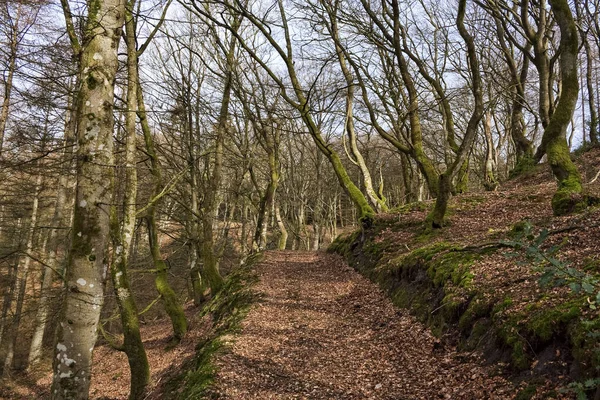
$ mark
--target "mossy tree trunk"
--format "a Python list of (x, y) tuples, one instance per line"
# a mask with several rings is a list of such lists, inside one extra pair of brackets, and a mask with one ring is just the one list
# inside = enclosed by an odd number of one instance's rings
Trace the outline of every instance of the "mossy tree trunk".
[(223, 165), (223, 155), (225, 138), (228, 133), (229, 113), (234, 74), (234, 65), (237, 42), (236, 35), (241, 22), (239, 16), (234, 16), (231, 25), (234, 33), (226, 45), (222, 44), (217, 34), (212, 35), (220, 47), (225, 49), (225, 77), (221, 102), (215, 133), (215, 139), (214, 156), (212, 166), (212, 171), (209, 176), (204, 195), (202, 218), (202, 236), (201, 253), (203, 261), (203, 266), (201, 272), (202, 277), (210, 288), (212, 296), (216, 294), (221, 288), (224, 282), (219, 270), (220, 257), (217, 253), (215, 246), (214, 232), (215, 226), (215, 218), (217, 214), (219, 205), (219, 194), (222, 185)]
[[(549, 13), (547, 5), (547, 0), (541, 0), (535, 7), (534, 11), (538, 13), (535, 17), (536, 28), (531, 26), (532, 4), (530, 0), (525, 0), (520, 3), (520, 23), (526, 36), (528, 41), (533, 46), (533, 52), (532, 61), (538, 73), (538, 111), (539, 119), (543, 128), (547, 129), (554, 111), (554, 78), (553, 74), (554, 68), (554, 58), (551, 59), (548, 54), (549, 50), (549, 37), (548, 33), (549, 25)], [(534, 155), (534, 162), (538, 163), (547, 152), (547, 142), (542, 141)]]
[[(54, 349), (53, 380), (51, 395), (52, 399), (87, 399), (91, 375), (92, 352), (96, 341), (98, 324), (104, 297), (104, 289), (108, 262), (109, 220), (113, 171), (111, 164), (112, 156), (113, 109), (114, 101), (114, 81), (118, 65), (117, 50), (125, 15), (125, 0), (89, 0), (81, 51), (75, 53), (80, 57), (79, 72), (79, 98), (77, 102), (77, 180), (71, 244), (65, 276), (66, 290)], [(72, 25), (69, 8), (64, 6), (65, 0), (63, 4), (69, 32)], [(77, 37), (69, 33), (73, 43)]]
[[(411, 74), (408, 61), (404, 55), (403, 42), (404, 29), (400, 22), (400, 11), (398, 2), (392, 2), (392, 12), (388, 20), (388, 14), (380, 18), (371, 7), (371, 3), (366, 0), (360, 0), (370, 19), (380, 30), (393, 52), (393, 56), (389, 57), (387, 48), (379, 52), (382, 64), (399, 70), (399, 80), (404, 84), (404, 88), (396, 88), (400, 92), (405, 89), (407, 93), (401, 93), (400, 109), (396, 109), (397, 116), (389, 115), (391, 120), (400, 119), (403, 114), (407, 114), (409, 125), (408, 144), (398, 138), (405, 136), (400, 132), (403, 124), (399, 121), (394, 121), (394, 135), (379, 124), (378, 112), (370, 100), (370, 94), (366, 80), (374, 81), (368, 70), (357, 63), (336, 35), (331, 34), (336, 46), (336, 51), (343, 52), (345, 58), (355, 71), (357, 83), (361, 90), (362, 98), (370, 117), (371, 122), (380, 136), (394, 146), (401, 153), (411, 157), (424, 177), (431, 196), (436, 197), (438, 188), (438, 173), (432, 161), (426, 153), (423, 146), (422, 129), (419, 111), (419, 95), (417, 87)], [(329, 15), (328, 24), (334, 26), (337, 15), (337, 11), (344, 2), (335, 2), (335, 7), (329, 7), (323, 2)], [(378, 46), (382, 44), (378, 42)]]
[[(523, 112), (525, 105), (525, 85), (527, 81), (530, 64), (528, 54), (532, 46), (530, 42), (525, 43), (522, 47), (522, 55), (521, 66), (519, 66), (514, 54), (514, 45), (509, 45), (506, 40), (507, 34), (504, 26), (505, 22), (498, 8), (492, 8), (492, 12), (496, 27), (496, 33), (503, 56), (510, 73), (510, 97), (511, 101), (510, 112), (510, 134), (515, 147), (515, 155), (516, 159), (514, 171), (517, 173), (527, 169), (533, 165), (533, 143), (526, 136), (526, 131)], [(509, 35), (509, 39), (513, 38)]]
[(278, 157), (280, 131), (274, 120), (267, 120), (263, 126), (259, 127), (257, 126), (263, 147), (267, 153), (269, 169), (269, 180), (264, 194), (261, 198), (253, 244), (254, 250), (260, 251), (265, 249), (267, 244), (267, 234), (268, 218), (269, 214), (274, 207), (275, 195), (279, 182), (280, 177), (279, 168), (279, 155)]
[(556, 109), (544, 131), (541, 147), (545, 148), (549, 164), (555, 177), (558, 181), (558, 189), (552, 200), (552, 207), (555, 215), (562, 215), (578, 211), (586, 206), (585, 202), (581, 195), (582, 188), (580, 174), (570, 157), (569, 147), (566, 138), (566, 132), (577, 103), (579, 91), (578, 68), (577, 63), (579, 43), (577, 33), (577, 28), (567, 0), (550, 0), (551, 9), (555, 19), (559, 25), (561, 37), (559, 46), (562, 88)]
[(137, 95), (139, 81), (138, 76), (138, 63), (134, 14), (133, 10), (136, 5), (136, 0), (130, 0), (127, 6), (127, 10), (125, 26), (125, 40), (127, 48), (127, 84), (125, 124), (124, 191), (122, 217), (120, 222), (116, 205), (112, 205), (111, 216), (111, 233), (113, 245), (113, 261), (111, 265), (111, 277), (116, 301), (119, 309), (124, 340), (122, 349), (127, 356), (130, 369), (130, 400), (137, 400), (143, 397), (147, 386), (150, 380), (150, 370), (148, 360), (142, 340), (139, 326), (138, 309), (131, 288), (128, 272), (128, 268), (137, 218), (136, 219), (137, 187), (136, 142), (136, 125)]
[(345, 130), (347, 134), (351, 153), (351, 157), (349, 157), (354, 164), (357, 165), (361, 173), (365, 192), (371, 204), (377, 212), (387, 212), (388, 208), (385, 201), (385, 198), (375, 191), (372, 178), (363, 156), (358, 148), (357, 137), (355, 129), (354, 116), (355, 81), (349, 69), (345, 54), (340, 42), (338, 25), (337, 10), (339, 2), (334, 2), (330, 5), (323, 3), (329, 16), (329, 24), (327, 24), (327, 28), (334, 41), (339, 65), (346, 82), (346, 101)]
[(155, 270), (155, 285), (157, 290), (160, 295), (163, 306), (171, 321), (173, 332), (173, 342), (176, 343), (180, 342), (187, 332), (188, 324), (181, 304), (177, 296), (168, 281), (168, 268), (160, 252), (160, 245), (158, 238), (155, 215), (155, 209), (152, 207), (145, 218), (146, 219), (151, 253)]

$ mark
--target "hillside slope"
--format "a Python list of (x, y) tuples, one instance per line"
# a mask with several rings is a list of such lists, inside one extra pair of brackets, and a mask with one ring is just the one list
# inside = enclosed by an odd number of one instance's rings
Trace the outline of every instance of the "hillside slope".
[[(580, 214), (562, 217), (553, 217), (550, 200), (557, 186), (549, 172), (542, 165), (529, 175), (510, 181), (494, 192), (469, 193), (452, 198), (447, 228), (433, 231), (425, 227), (424, 221), (431, 207), (430, 203), (413, 204), (379, 218), (371, 229), (339, 237), (329, 249), (345, 256), (350, 265), (380, 285), (399, 306), (408, 308), (444, 342), (449, 342), (466, 351), (482, 351), (487, 362), (503, 365), (515, 381), (525, 381), (528, 385), (520, 398), (545, 398), (573, 381), (572, 387), (593, 398), (600, 396), (600, 392), (590, 388), (599, 383), (594, 378), (600, 376), (600, 318), (597, 307), (600, 271), (600, 209), (593, 207)], [(595, 150), (582, 155), (578, 161), (586, 182), (592, 181), (600, 169), (600, 152)], [(585, 185), (587, 192), (597, 196), (600, 191), (600, 181)]]

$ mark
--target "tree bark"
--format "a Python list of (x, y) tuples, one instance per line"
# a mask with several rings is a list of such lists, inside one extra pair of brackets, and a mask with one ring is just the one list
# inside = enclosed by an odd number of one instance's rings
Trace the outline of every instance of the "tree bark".
[(467, 58), (471, 75), (472, 83), (471, 88), (475, 102), (473, 110), (468, 122), (462, 143), (457, 150), (454, 161), (440, 177), (438, 195), (431, 217), (433, 228), (440, 228), (443, 226), (449, 198), (451, 193), (452, 181), (464, 166), (477, 135), (477, 128), (484, 112), (482, 85), (480, 68), (476, 50), (474, 40), (465, 27), (464, 22), (466, 7), (466, 0), (459, 0), (458, 10), (456, 22), (459, 32), (465, 43), (467, 48)]
[(92, 354), (97, 335), (97, 327), (104, 298), (104, 290), (108, 260), (107, 248), (109, 237), (109, 206), (111, 199), (113, 170), (110, 164), (112, 149), (114, 81), (118, 65), (117, 50), (125, 15), (125, 0), (88, 0), (88, 11), (80, 60), (77, 141), (78, 139), (76, 202), (73, 220), (73, 233), (66, 273), (66, 292), (58, 330), (53, 369), (54, 375), (51, 393), (52, 399), (87, 399), (89, 395)]
[(581, 179), (579, 172), (571, 159), (568, 144), (566, 138), (566, 131), (571, 119), (577, 103), (579, 90), (578, 69), (577, 59), (578, 55), (578, 42), (577, 27), (575, 23), (567, 0), (550, 0), (552, 12), (560, 28), (561, 37), (559, 49), (562, 85), (562, 89), (556, 110), (544, 132), (541, 146), (546, 149), (549, 164), (555, 177), (558, 181), (558, 189), (552, 200), (552, 207), (555, 215), (562, 215), (579, 211), (586, 207), (586, 203), (580, 194), (582, 190)]
[(65, 210), (72, 210), (72, 203), (68, 204), (67, 196), (69, 191), (70, 177), (72, 165), (72, 146), (75, 139), (75, 122), (76, 114), (74, 110), (75, 100), (78, 94), (73, 94), (73, 101), (68, 108), (72, 110), (69, 114), (65, 124), (64, 135), (64, 151), (62, 155), (62, 160), (65, 167), (61, 170), (58, 182), (57, 189), (56, 202), (51, 222), (52, 227), (48, 239), (48, 251), (42, 278), (42, 283), (39, 303), (37, 308), (35, 328), (30, 348), (28, 359), (28, 367), (33, 367), (40, 361), (42, 353), (42, 347), (44, 335), (48, 320), (49, 308), (51, 298), (50, 293), (56, 272), (58, 271), (58, 250), (62, 236), (59, 228), (64, 223), (65, 215)]
[(40, 194), (43, 176), (40, 172), (36, 179), (34, 197), (32, 204), (32, 211), (30, 219), (25, 250), (25, 254), (21, 254), (16, 272), (15, 285), (13, 292), (13, 297), (17, 296), (13, 301), (15, 306), (9, 332), (6, 339), (6, 346), (3, 375), (8, 376), (13, 367), (14, 354), (17, 341), (19, 337), (18, 332), (21, 320), (28, 276), (31, 263), (31, 257), (34, 247), (34, 236), (37, 225), (39, 206)]
[(17, 8), (17, 14), (14, 21), (11, 25), (9, 51), (8, 70), (8, 74), (4, 83), (4, 93), (2, 105), (0, 111), (0, 155), (2, 154), (4, 143), (7, 120), (8, 120), (11, 97), (13, 86), (14, 74), (16, 70), (16, 63), (19, 45), (18, 35), (19, 29), (19, 23), (21, 11), (21, 7), (20, 4)]

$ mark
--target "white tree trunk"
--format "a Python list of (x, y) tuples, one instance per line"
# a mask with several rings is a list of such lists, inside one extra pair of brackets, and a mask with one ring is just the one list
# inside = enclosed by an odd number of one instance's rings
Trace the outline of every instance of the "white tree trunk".
[(72, 242), (65, 276), (66, 292), (58, 330), (53, 369), (52, 399), (87, 399), (89, 394), (92, 354), (97, 335), (97, 327), (103, 302), (108, 259), (107, 249), (109, 229), (109, 211), (112, 194), (113, 169), (110, 164), (112, 149), (114, 91), (114, 81), (118, 65), (117, 52), (125, 15), (125, 0), (88, 0), (88, 15), (80, 57), (77, 141), (77, 180)]

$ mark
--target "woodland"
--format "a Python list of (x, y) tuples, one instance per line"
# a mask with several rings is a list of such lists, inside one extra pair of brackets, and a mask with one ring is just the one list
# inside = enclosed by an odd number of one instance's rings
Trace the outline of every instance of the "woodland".
[(600, 0), (0, 0), (0, 86), (3, 96), (0, 114), (0, 398), (105, 399), (229, 398), (234, 399), (485, 399), (600, 398), (600, 256), (598, 252), (600, 188)]

